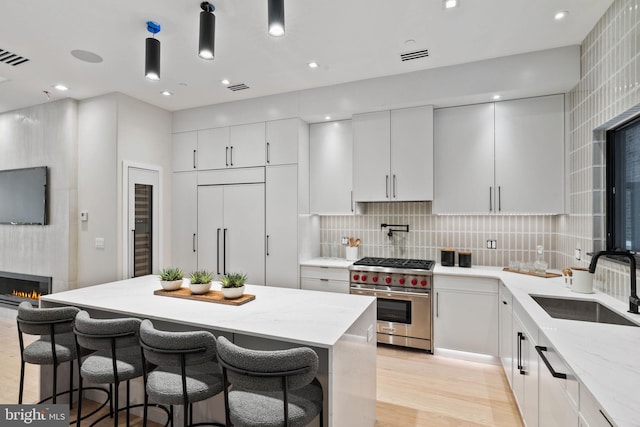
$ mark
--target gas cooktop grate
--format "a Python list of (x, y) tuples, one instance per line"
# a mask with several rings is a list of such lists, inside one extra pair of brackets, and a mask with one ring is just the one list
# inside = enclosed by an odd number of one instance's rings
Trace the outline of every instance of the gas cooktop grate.
[(418, 269), (429, 270), (433, 269), (435, 262), (431, 260), (410, 259), (394, 258), (384, 258), (366, 257), (354, 262), (353, 265), (368, 266), (373, 266), (390, 268), (413, 269)]

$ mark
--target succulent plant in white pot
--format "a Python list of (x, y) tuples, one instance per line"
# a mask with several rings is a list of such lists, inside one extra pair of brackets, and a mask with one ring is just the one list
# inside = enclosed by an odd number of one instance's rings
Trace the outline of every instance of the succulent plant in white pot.
[(245, 274), (239, 273), (230, 273), (224, 275), (220, 277), (221, 291), (226, 299), (235, 299), (240, 297), (243, 295), (245, 287), (244, 285), (246, 281), (247, 277)]
[(162, 288), (167, 291), (173, 291), (179, 289), (182, 285), (183, 281), (184, 273), (181, 269), (172, 267), (168, 267), (161, 270), (160, 275), (160, 280)]
[(212, 283), (213, 278), (213, 274), (205, 270), (199, 270), (191, 273), (190, 278), (190, 282), (189, 287), (192, 294), (206, 294), (210, 290)]

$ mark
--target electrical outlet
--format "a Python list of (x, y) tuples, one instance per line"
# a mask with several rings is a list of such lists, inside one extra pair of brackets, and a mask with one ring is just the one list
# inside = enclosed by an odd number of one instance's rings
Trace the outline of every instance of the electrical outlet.
[(348, 237), (341, 237), (341, 244), (344, 245), (348, 245)]
[(487, 240), (486, 243), (486, 247), (487, 249), (491, 249), (491, 240)]
[(487, 240), (486, 243), (486, 248), (489, 249), (496, 249), (497, 247), (497, 241), (495, 240)]

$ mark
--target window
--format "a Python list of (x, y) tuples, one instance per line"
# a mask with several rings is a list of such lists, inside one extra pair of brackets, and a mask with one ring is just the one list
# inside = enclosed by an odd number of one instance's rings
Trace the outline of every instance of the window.
[(607, 250), (623, 249), (640, 252), (640, 117), (617, 128), (607, 132), (607, 159), (606, 163), (607, 177)]

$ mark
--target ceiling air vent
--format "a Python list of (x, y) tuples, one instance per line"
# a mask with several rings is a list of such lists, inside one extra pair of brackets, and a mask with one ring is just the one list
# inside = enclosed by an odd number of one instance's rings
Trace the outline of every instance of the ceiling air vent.
[(421, 58), (429, 57), (429, 53), (428, 49), (423, 49), (425, 50), (421, 50), (410, 52), (405, 53), (400, 55), (401, 59), (402, 62)]
[(248, 89), (250, 88), (245, 84), (243, 83), (240, 84), (238, 84), (227, 86), (228, 89), (232, 91), (238, 91)]
[(30, 60), (28, 59), (6, 50), (0, 49), (0, 61), (9, 65), (16, 66), (24, 63)]

